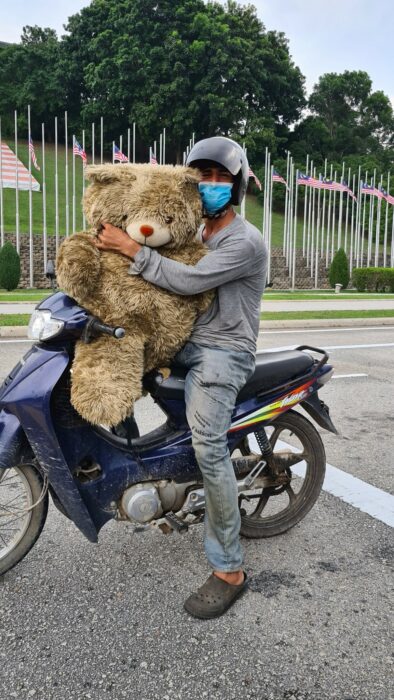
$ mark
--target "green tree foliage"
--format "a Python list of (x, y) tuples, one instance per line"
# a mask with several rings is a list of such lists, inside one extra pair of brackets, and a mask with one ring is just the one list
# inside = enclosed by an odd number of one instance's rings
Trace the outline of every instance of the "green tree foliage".
[(6, 242), (0, 250), (0, 288), (3, 288), (9, 291), (16, 289), (19, 283), (21, 273), (20, 258), (14, 246), (10, 242)]
[(346, 254), (343, 248), (340, 248), (335, 254), (330, 267), (329, 272), (329, 279), (330, 285), (334, 288), (336, 284), (341, 284), (344, 289), (347, 289), (350, 279), (349, 266)]
[(315, 162), (322, 163), (325, 157), (332, 161), (340, 163), (344, 160), (348, 161), (349, 157), (369, 156), (375, 167), (388, 168), (394, 159), (394, 120), (393, 111), (389, 98), (380, 91), (372, 92), (372, 82), (367, 73), (362, 71), (346, 71), (341, 74), (329, 73), (322, 76), (310, 96), (308, 107), (312, 113), (298, 125), (293, 134), (294, 152), (295, 157), (308, 152)]
[(60, 62), (60, 45), (57, 39), (56, 33), (53, 29), (25, 26), (22, 31), (21, 44), (10, 45), (2, 50), (0, 66), (0, 112), (3, 116), (3, 126), (4, 132), (13, 133), (14, 119), (14, 109), (20, 112), (19, 123), (20, 129), (25, 129), (27, 125), (27, 105), (30, 104), (34, 118), (32, 131), (34, 136), (41, 137), (41, 123), (46, 121), (47, 133), (53, 132), (52, 117), (64, 109), (65, 99), (62, 83), (62, 78), (58, 69)]

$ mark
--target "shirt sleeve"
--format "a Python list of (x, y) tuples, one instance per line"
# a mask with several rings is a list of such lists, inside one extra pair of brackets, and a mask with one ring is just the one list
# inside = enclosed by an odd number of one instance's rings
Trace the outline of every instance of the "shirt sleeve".
[(145, 246), (137, 253), (129, 269), (129, 274), (140, 274), (145, 280), (178, 294), (184, 295), (197, 294), (212, 289), (228, 282), (242, 277), (250, 272), (254, 254), (254, 247), (252, 243), (246, 240), (241, 245), (226, 241), (223, 245), (207, 254), (195, 265), (188, 265), (172, 260), (160, 255), (156, 250)]

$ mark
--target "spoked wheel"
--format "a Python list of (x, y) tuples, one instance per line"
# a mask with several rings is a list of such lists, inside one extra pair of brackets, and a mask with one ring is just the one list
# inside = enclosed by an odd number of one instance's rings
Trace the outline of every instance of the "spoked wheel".
[[(257, 488), (258, 481), (254, 490), (244, 492), (239, 496), (241, 515), (241, 535), (250, 538), (262, 538), (282, 534), (302, 520), (316, 502), (321, 490), (325, 473), (325, 450), (319, 434), (312, 424), (301, 415), (289, 410), (287, 413), (279, 417), (270, 425), (265, 426), (266, 434), (281, 467), (276, 477), (266, 465), (261, 475), (265, 482), (263, 488)], [(236, 450), (243, 455), (258, 454), (257, 445), (252, 432), (237, 445)]]
[(31, 464), (27, 464), (0, 471), (0, 576), (5, 573), (23, 559), (33, 546), (38, 538), (45, 523), (48, 507), (48, 497), (46, 485), (40, 472)]

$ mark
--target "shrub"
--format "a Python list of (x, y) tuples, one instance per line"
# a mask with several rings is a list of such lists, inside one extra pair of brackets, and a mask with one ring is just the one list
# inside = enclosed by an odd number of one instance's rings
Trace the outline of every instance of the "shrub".
[(367, 291), (374, 292), (394, 292), (394, 268), (379, 268), (372, 267), (368, 268), (357, 268), (352, 271), (352, 282), (359, 292)]
[(349, 283), (350, 279), (349, 266), (346, 254), (343, 248), (339, 248), (332, 261), (329, 271), (329, 280), (331, 287), (335, 287), (336, 284), (341, 284), (344, 290), (346, 289)]
[(9, 291), (16, 289), (19, 283), (21, 273), (20, 258), (15, 248), (10, 242), (6, 242), (0, 250), (0, 288), (4, 288)]

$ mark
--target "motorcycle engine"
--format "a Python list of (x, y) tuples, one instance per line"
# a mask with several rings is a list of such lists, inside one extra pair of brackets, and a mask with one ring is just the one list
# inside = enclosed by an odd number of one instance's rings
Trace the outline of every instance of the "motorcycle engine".
[(132, 486), (125, 491), (121, 500), (121, 510), (128, 519), (140, 523), (147, 523), (160, 517), (164, 512), (175, 511), (182, 507), (185, 497), (186, 489), (192, 484), (188, 483), (177, 484), (171, 481), (162, 480), (158, 482), (152, 482), (140, 483)]

